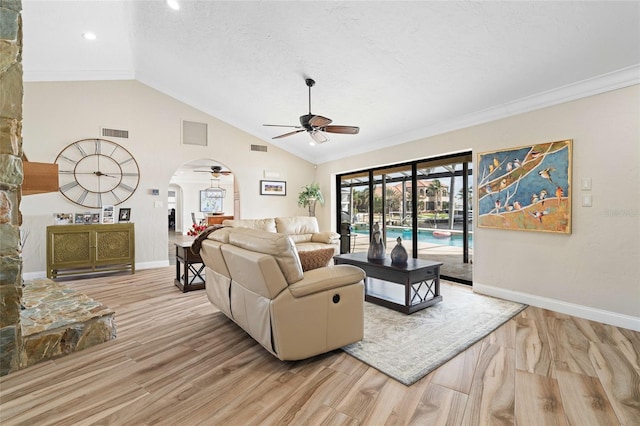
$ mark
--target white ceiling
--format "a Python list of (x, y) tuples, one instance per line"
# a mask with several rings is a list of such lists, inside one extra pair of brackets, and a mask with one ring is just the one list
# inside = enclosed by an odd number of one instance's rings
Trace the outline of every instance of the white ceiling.
[[(550, 2), (305, 1), (180, 1), (180, 11), (171, 10), (164, 1), (43, 1), (23, 0), (24, 42), (23, 64), (25, 81), (43, 81), (135, 79), (316, 164), (403, 142), (640, 82), (640, 2)], [(293, 129), (264, 127), (264, 123), (297, 125), (299, 116), (308, 113), (306, 77), (317, 80), (312, 92), (312, 112), (334, 119), (334, 123), (361, 127), (360, 135), (329, 135), (332, 141), (311, 147), (306, 132), (276, 141), (270, 138)], [(97, 33), (97, 40), (90, 42), (80, 37), (87, 30)]]

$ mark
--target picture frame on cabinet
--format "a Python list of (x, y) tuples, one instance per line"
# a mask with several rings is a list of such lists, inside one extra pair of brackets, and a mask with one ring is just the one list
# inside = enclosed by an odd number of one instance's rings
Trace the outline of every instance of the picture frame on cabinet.
[(131, 208), (120, 208), (119, 211), (118, 218), (118, 222), (129, 222), (131, 217)]
[(74, 222), (74, 214), (72, 213), (54, 213), (53, 216), (54, 221), (54, 225), (58, 225), (73, 224)]
[(115, 222), (114, 213), (114, 206), (112, 205), (106, 205), (102, 207), (102, 223), (105, 224), (112, 224)]

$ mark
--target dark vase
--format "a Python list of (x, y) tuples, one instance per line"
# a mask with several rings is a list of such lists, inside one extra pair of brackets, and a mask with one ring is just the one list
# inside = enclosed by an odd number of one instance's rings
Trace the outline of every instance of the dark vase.
[(402, 244), (402, 240), (400, 236), (397, 239), (397, 244), (391, 252), (391, 260), (392, 264), (402, 265), (406, 265), (408, 260), (408, 254), (406, 250)]

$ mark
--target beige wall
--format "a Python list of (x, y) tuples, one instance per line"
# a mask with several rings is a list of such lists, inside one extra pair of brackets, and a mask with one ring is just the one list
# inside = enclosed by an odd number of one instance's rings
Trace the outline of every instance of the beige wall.
[[(24, 83), (24, 150), (31, 161), (52, 162), (63, 147), (79, 139), (99, 137), (99, 127), (129, 130), (129, 139), (107, 138), (119, 143), (129, 150), (138, 161), (141, 174), (140, 184), (134, 195), (120, 206), (132, 208), (132, 219), (136, 225), (136, 262), (138, 268), (168, 265), (167, 201), (166, 196), (171, 177), (178, 167), (187, 162), (203, 158), (216, 160), (233, 171), (240, 192), (240, 218), (295, 215), (307, 215), (306, 210), (297, 206), (297, 193), (300, 188), (314, 179), (314, 165), (135, 81), (98, 82)], [(43, 275), (46, 268), (46, 251), (45, 238), (46, 226), (53, 224), (53, 212), (82, 212), (88, 210), (68, 201), (59, 193), (24, 196), (21, 206), (24, 218), (23, 230), (29, 233), (23, 252), (25, 278), (31, 278)], [(181, 123), (182, 119), (208, 123), (209, 147), (181, 145)], [(259, 181), (264, 178), (264, 169), (280, 172), (280, 180), (287, 181), (287, 196), (259, 196)], [(251, 144), (268, 145), (268, 152), (254, 152), (249, 149)], [(161, 196), (151, 196), (151, 188), (159, 188)], [(161, 207), (155, 207), (155, 201), (161, 201)]]
[[(568, 235), (474, 228), (474, 290), (548, 307), (607, 322), (614, 322), (630, 328), (640, 327), (640, 87), (634, 86), (504, 119), (324, 164), (318, 166), (317, 179), (323, 188), (332, 186), (336, 173), (472, 149), (475, 163), (479, 152), (556, 140), (573, 139), (573, 233)], [(592, 178), (593, 207), (581, 207), (581, 178)], [(323, 226), (334, 226), (335, 193), (330, 198), (334, 204), (318, 213)]]

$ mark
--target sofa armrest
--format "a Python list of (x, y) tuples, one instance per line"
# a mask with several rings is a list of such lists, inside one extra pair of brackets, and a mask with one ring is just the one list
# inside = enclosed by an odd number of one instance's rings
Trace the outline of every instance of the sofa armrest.
[(340, 234), (330, 231), (323, 232), (313, 233), (311, 237), (311, 241), (313, 242), (329, 244), (338, 244), (340, 241)]
[(307, 296), (316, 293), (357, 283), (365, 279), (365, 272), (361, 269), (352, 265), (335, 265), (311, 270), (304, 273), (303, 279), (295, 283), (288, 286), (293, 296), (297, 298)]

